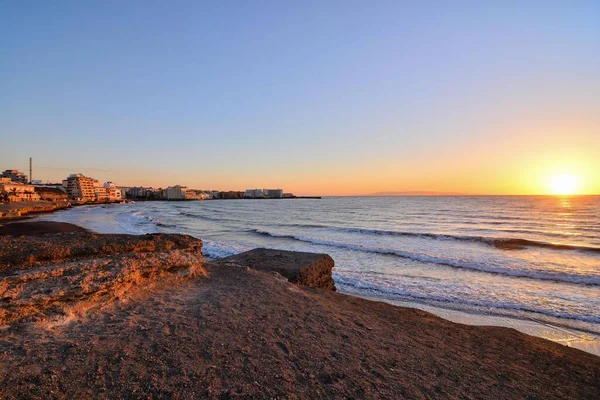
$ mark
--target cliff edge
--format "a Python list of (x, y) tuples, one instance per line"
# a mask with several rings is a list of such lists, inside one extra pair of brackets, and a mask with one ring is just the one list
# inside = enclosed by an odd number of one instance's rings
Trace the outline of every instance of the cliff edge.
[[(55, 234), (38, 234), (34, 236), (0, 236), (0, 327), (9, 325), (15, 322), (25, 322), (70, 321), (90, 310), (127, 296), (132, 292), (152, 283), (177, 277), (204, 275), (201, 241), (190, 236), (174, 235), (147, 235), (141, 236), (119, 235), (100, 235), (87, 232), (72, 232)], [(56, 228), (63, 230), (63, 226), (59, 224)], [(30, 228), (24, 228), (25, 232), (30, 232)]]

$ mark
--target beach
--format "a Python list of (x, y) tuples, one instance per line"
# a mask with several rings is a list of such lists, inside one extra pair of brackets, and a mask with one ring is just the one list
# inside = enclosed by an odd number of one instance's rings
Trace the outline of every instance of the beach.
[[(600, 357), (502, 327), (479, 327), (453, 323), (426, 312), (341, 294), (327, 288), (309, 287), (293, 282), (271, 268), (278, 268), (270, 258), (283, 259), (289, 270), (296, 263), (294, 253), (265, 253), (263, 262), (257, 253), (209, 263), (203, 259), (200, 240), (184, 235), (100, 235), (61, 225), (58, 232), (22, 237), (14, 229), (11, 235), (0, 236), (0, 261), (3, 281), (12, 283), (3, 287), (0, 392), (6, 398), (70, 398), (74, 397), (135, 398), (158, 397), (189, 398), (452, 398), (595, 398), (600, 392)], [(319, 253), (311, 259), (304, 253), (297, 258), (298, 277), (303, 269), (318, 277), (333, 266)], [(23, 232), (32, 230), (22, 221)], [(100, 272), (110, 265), (110, 274)]]
[(476, 196), (472, 197), (419, 197), (355, 198), (335, 197), (318, 200), (254, 200), (171, 203), (162, 202), (115, 205), (86, 206), (39, 216), (39, 220), (72, 223), (100, 233), (183, 233), (202, 239), (204, 256), (211, 259), (223, 258), (261, 247), (283, 250), (329, 254), (337, 262), (333, 274), (337, 290), (346, 294), (426, 310), (451, 321), (477, 325), (497, 325), (515, 329), (599, 355), (600, 330), (598, 285), (600, 281), (599, 222), (600, 198), (596, 196), (571, 197)]

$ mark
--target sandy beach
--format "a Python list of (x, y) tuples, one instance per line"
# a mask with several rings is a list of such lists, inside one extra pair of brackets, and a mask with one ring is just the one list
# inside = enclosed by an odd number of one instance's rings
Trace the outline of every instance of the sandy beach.
[[(272, 257), (282, 259), (289, 268), (294, 261), (293, 253), (268, 254), (272, 261), (252, 258), (252, 263), (272, 267), (252, 268), (239, 258), (206, 264), (200, 252), (201, 241), (184, 235), (101, 235), (85, 232), (65, 232), (30, 236), (0, 236), (0, 256), (2, 287), (2, 329), (0, 333), (0, 393), (3, 398), (62, 398), (85, 397), (116, 398), (448, 398), (596, 398), (600, 392), (600, 357), (507, 328), (463, 325), (444, 320), (428, 312), (386, 304), (293, 283), (273, 269)], [(326, 263), (311, 271), (304, 254), (297, 273), (323, 274)], [(323, 260), (322, 255), (315, 255), (313, 260)]]

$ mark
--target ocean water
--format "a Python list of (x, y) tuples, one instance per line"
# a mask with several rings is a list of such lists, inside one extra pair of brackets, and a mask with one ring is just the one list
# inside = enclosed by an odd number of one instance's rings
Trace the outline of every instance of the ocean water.
[(568, 197), (478, 196), (474, 197), (333, 197), (320, 199), (199, 201), (195, 202), (140, 202), (129, 204), (79, 207), (49, 215), (42, 218), (74, 223), (99, 232), (138, 234), (160, 232), (191, 234), (204, 240), (204, 253), (207, 257), (220, 258), (258, 247), (326, 253), (335, 259), (334, 279), (340, 292), (403, 304), (416, 304), (428, 308), (450, 310), (480, 316), (496, 316), (509, 321), (531, 321), (597, 338), (600, 333), (600, 196)]

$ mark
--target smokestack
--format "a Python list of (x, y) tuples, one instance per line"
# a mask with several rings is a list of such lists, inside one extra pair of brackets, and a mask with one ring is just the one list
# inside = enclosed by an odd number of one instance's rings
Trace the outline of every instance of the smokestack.
[(32, 183), (33, 179), (32, 178), (32, 159), (30, 156), (29, 161), (29, 176), (30, 180), (29, 183)]

